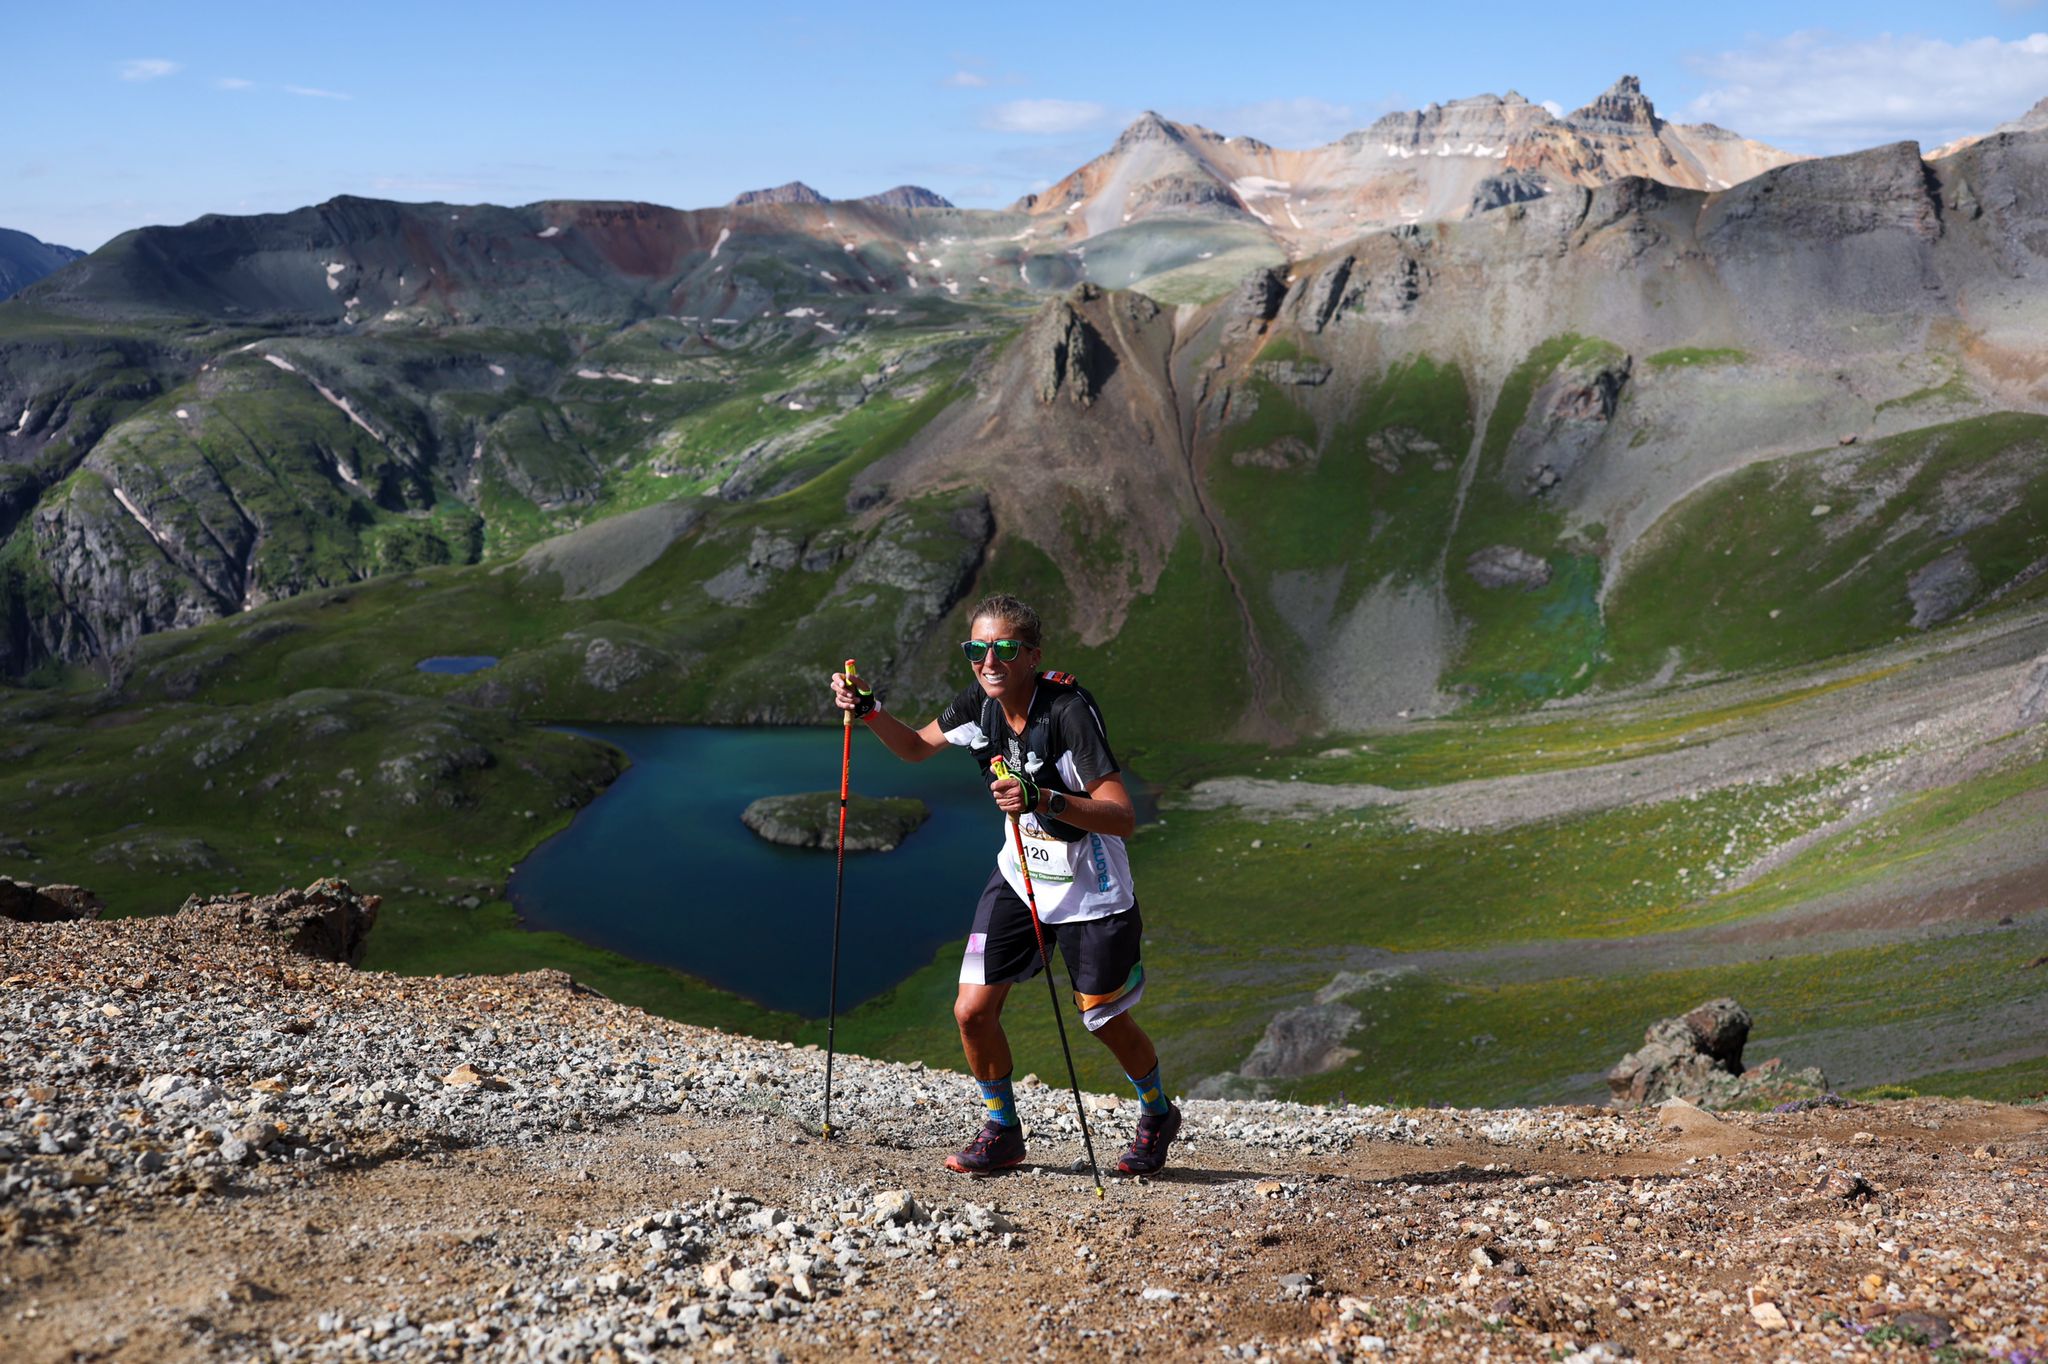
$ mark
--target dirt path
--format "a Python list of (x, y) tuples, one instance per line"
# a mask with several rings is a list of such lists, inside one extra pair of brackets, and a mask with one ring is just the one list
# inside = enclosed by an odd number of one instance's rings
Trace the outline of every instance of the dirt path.
[[(0, 1251), (0, 1293), (12, 1359), (142, 1361), (374, 1356), (320, 1321), (488, 1321), (494, 1304), (560, 1289), (536, 1271), (569, 1237), (732, 1190), (788, 1207), (823, 1183), (909, 1189), (931, 1208), (971, 1196), (994, 1201), (1019, 1229), (1009, 1240), (880, 1262), (865, 1283), (791, 1321), (753, 1327), (735, 1353), (760, 1359), (929, 1358), (1180, 1358), (1246, 1343), (1291, 1357), (1316, 1337), (1373, 1338), (1404, 1354), (1449, 1358), (1469, 1337), (1488, 1341), (1502, 1357), (1541, 1357), (1559, 1338), (1612, 1340), (1646, 1357), (1822, 1357), (1843, 1335), (1775, 1333), (1721, 1307), (1759, 1281), (1821, 1313), (1878, 1308), (1858, 1288), (1873, 1271), (1941, 1290), (1939, 1275), (1912, 1276), (1913, 1250), (1886, 1250), (1885, 1204), (1912, 1222), (1910, 1247), (1967, 1247), (1968, 1279), (1987, 1284), (1963, 1310), (2043, 1337), (2043, 1299), (2024, 1300), (2048, 1263), (2040, 1205), (1998, 1196), (2002, 1186), (2048, 1194), (2048, 1116), (1985, 1105), (1925, 1103), (1765, 1118), (1684, 1120), (1629, 1151), (1600, 1152), (1567, 1125), (1553, 1142), (1447, 1140), (1431, 1147), (1372, 1142), (1320, 1159), (1197, 1141), (1161, 1179), (1116, 1184), (1105, 1201), (1062, 1167), (974, 1182), (936, 1170), (936, 1150), (808, 1140), (783, 1120), (714, 1123), (660, 1116), (517, 1148), (483, 1147), (324, 1176), (306, 1187), (152, 1206), (65, 1245)], [(1846, 1201), (1807, 1195), (1815, 1155), (1841, 1149), (1881, 1192)], [(1816, 1234), (1824, 1249), (1801, 1251), (1798, 1293), (1787, 1287), (1786, 1245)], [(668, 1157), (680, 1147), (705, 1153), (701, 1167), (681, 1171)], [(1506, 1310), (1469, 1316), (1448, 1303), (1456, 1295)], [(1931, 1221), (1906, 1209), (1977, 1211)], [(602, 1346), (576, 1358), (633, 1358)]]

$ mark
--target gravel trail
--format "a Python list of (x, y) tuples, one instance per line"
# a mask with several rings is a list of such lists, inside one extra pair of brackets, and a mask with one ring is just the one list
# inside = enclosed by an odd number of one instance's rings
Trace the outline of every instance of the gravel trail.
[[(0, 1319), (11, 1360), (445, 1360), (1225, 1358), (1619, 1358), (1821, 1359), (1936, 1330), (2007, 1360), (2048, 1352), (2048, 1114), (1938, 1100), (1714, 1119), (1691, 1110), (1398, 1110), (1196, 1101), (1168, 1172), (1094, 1195), (1062, 1089), (1021, 1085), (1033, 1165), (980, 1182), (948, 1174), (937, 1162), (971, 1127), (976, 1108), (966, 1076), (844, 1057), (832, 1142), (813, 1135), (821, 1054), (673, 1024), (606, 1001), (555, 975), (418, 980), (355, 971), (184, 916), (100, 924), (0, 925)], [(1115, 1149), (1133, 1118), (1129, 1099), (1091, 1095), (1098, 1146)]]

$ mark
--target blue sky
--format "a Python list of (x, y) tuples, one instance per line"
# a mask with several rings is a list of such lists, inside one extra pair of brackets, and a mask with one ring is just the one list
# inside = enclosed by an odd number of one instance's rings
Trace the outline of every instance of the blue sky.
[(853, 196), (912, 181), (969, 206), (996, 206), (1052, 181), (1106, 147), (1120, 126), (1143, 108), (1291, 147), (1322, 143), (1391, 110), (1508, 88), (1571, 109), (1632, 72), (1668, 119), (1709, 120), (1788, 149), (1826, 153), (1911, 137), (1931, 146), (2016, 116), (2048, 93), (2048, 5), (2042, 0), (1955, 0), (1946, 4), (1853, 3), (1594, 6), (1202, 3), (1063, 6), (628, 3), (598, 6), (374, 2), (339, 6), (72, 3), (14, 6), (0, 104), (0, 225), (89, 250), (126, 228), (225, 213), (279, 211), (347, 193), (408, 200), (521, 203), (549, 197), (640, 199), (690, 208), (723, 202), (745, 189), (801, 178), (831, 196)]

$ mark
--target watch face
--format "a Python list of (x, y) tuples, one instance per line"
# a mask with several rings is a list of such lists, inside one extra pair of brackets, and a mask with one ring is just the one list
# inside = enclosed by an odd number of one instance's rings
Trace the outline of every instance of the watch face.
[(1055, 792), (1050, 795), (1048, 805), (1049, 813), (1056, 816), (1064, 813), (1068, 803), (1065, 795)]

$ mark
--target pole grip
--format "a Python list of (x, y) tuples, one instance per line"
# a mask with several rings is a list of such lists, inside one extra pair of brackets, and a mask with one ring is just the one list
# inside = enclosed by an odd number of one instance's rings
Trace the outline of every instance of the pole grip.
[[(856, 660), (848, 657), (844, 662), (844, 674), (851, 684), (857, 675), (857, 667)], [(842, 711), (842, 718), (843, 728), (850, 730), (852, 719), (852, 711)]]

